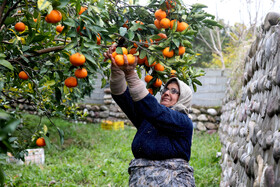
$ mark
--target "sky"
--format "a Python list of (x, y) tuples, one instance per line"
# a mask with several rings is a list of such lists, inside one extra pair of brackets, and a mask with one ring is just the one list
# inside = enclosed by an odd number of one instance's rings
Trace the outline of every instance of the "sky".
[[(224, 19), (225, 23), (232, 25), (237, 22), (242, 23), (248, 25), (250, 24), (248, 10), (250, 10), (252, 19), (251, 20), (256, 17), (256, 13), (258, 13), (258, 23), (256, 24), (260, 25), (264, 20), (267, 13), (272, 11), (280, 13), (280, 2), (279, 0), (275, 0), (275, 3), (273, 7), (271, 6), (273, 5), (272, 0), (251, 0), (252, 2), (251, 6), (250, 6), (245, 2), (249, 0), (183, 0), (183, 2), (187, 5), (198, 3), (204, 4), (208, 6), (209, 7), (204, 10), (207, 12), (221, 19)], [(147, 0), (138, 0), (142, 3), (139, 3), (143, 5), (147, 3)]]

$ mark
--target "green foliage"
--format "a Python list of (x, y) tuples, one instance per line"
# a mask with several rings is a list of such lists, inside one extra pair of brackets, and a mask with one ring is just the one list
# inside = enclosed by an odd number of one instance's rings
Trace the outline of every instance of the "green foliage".
[(194, 173), (196, 184), (197, 187), (205, 187), (203, 186), (212, 187), (219, 186), (221, 174), (220, 159), (220, 158), (215, 156), (218, 154), (216, 153), (221, 151), (221, 145), (218, 134), (214, 134), (210, 135), (205, 133), (197, 132), (195, 132), (193, 136), (192, 154), (191, 156), (190, 165), (194, 167)]
[[(50, 133), (50, 139), (53, 145), (50, 149), (45, 149), (46, 162), (43, 166), (31, 165), (23, 165), (21, 166), (9, 164), (4, 166), (7, 177), (5, 182), (7, 186), (32, 186), (39, 184), (42, 186), (47, 186), (52, 183), (55, 186), (109, 186), (128, 186), (128, 180), (129, 176), (127, 170), (130, 162), (133, 158), (131, 150), (131, 143), (137, 130), (131, 127), (127, 127), (122, 131), (114, 131), (102, 130), (99, 124), (90, 124), (72, 123), (59, 119), (52, 119), (65, 133), (65, 142), (61, 147), (57, 145), (59, 139), (53, 129), (49, 129)], [(192, 148), (192, 154), (190, 164), (194, 169), (194, 174), (196, 182), (196, 186), (200, 187), (205, 186), (218, 186), (219, 184), (221, 169), (219, 165), (219, 158), (216, 158), (216, 152), (220, 151), (221, 146), (217, 134), (210, 135), (202, 133), (194, 133)], [(40, 118), (34, 116), (28, 115), (24, 118), (33, 121), (28, 125), (35, 127)], [(43, 118), (41, 123), (49, 123), (48, 119)]]

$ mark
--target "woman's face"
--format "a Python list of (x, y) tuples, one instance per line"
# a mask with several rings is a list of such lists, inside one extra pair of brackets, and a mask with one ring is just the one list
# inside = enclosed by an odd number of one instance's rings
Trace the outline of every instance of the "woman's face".
[[(172, 81), (169, 85), (168, 83), (167, 89), (163, 94), (162, 92), (160, 103), (161, 104), (167, 107), (170, 107), (176, 104), (178, 100), (179, 96), (179, 87), (177, 83), (173, 82)], [(174, 89), (178, 91), (177, 93), (173, 93), (172, 95), (171, 90), (175, 90)]]

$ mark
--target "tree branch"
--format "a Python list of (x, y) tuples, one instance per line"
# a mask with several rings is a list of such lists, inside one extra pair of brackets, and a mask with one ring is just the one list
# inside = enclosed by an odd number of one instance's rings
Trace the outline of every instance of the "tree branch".
[(0, 9), (0, 19), (1, 21), (2, 17), (7, 1), (7, 0), (4, 0)]
[(23, 0), (18, 0), (12, 7), (8, 9), (8, 10), (4, 16), (0, 23), (0, 27), (2, 25), (12, 10), (16, 8), (16, 6)]

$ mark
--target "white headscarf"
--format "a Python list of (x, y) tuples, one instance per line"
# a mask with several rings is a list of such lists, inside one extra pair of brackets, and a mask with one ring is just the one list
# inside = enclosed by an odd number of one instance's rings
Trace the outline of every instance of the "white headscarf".
[(165, 85), (164, 87), (166, 88), (169, 83), (173, 80), (177, 80), (176, 81), (179, 86), (180, 95), (176, 104), (171, 107), (171, 109), (188, 114), (189, 112), (190, 106), (191, 108), (192, 91), (191, 89), (187, 84), (175, 77), (174, 77), (170, 79), (169, 79)]

